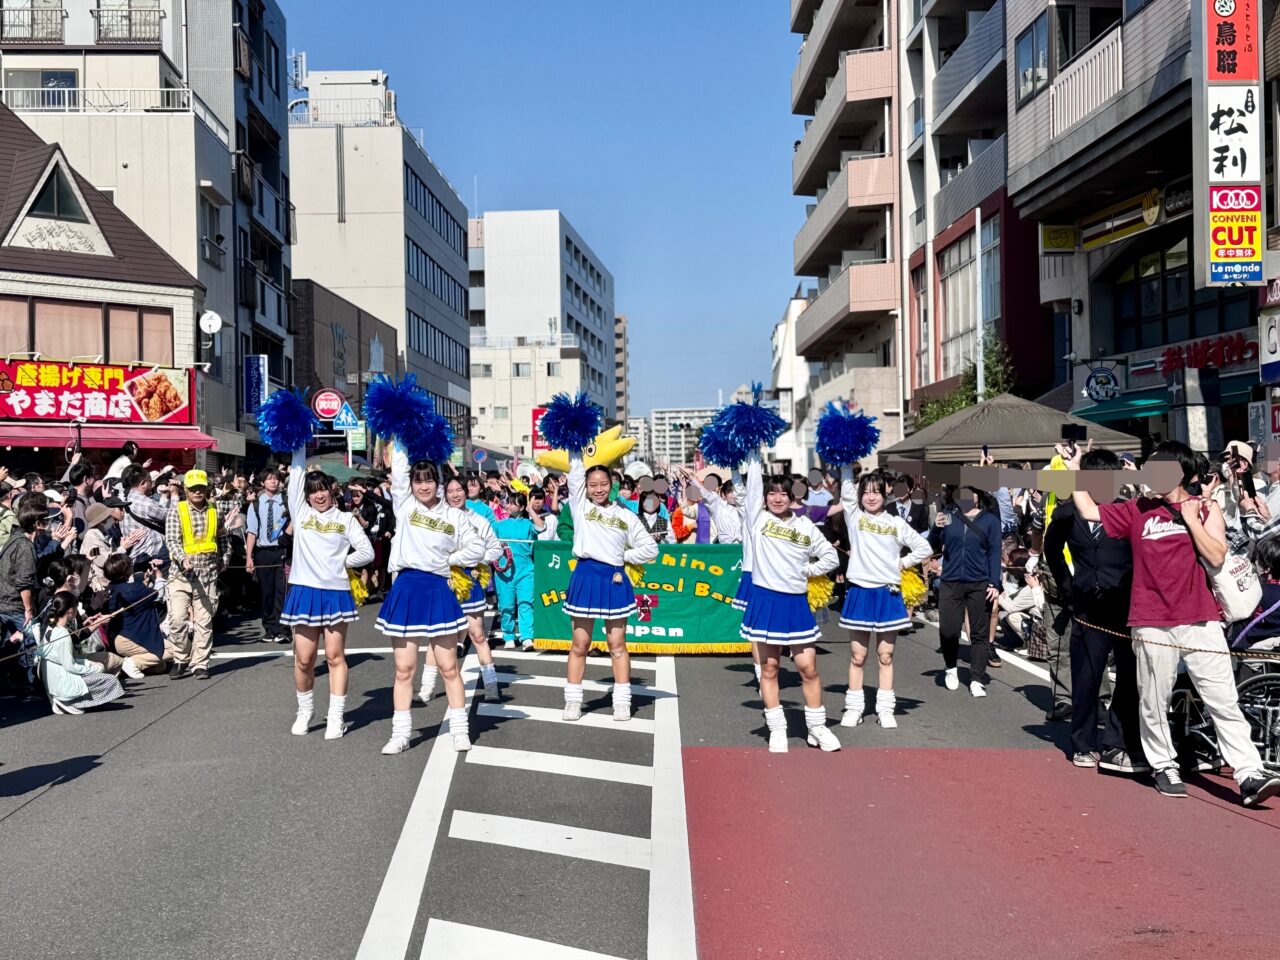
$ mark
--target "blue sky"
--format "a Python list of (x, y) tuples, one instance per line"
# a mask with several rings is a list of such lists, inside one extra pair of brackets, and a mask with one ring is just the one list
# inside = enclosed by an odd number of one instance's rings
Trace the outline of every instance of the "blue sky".
[(743, 381), (770, 377), (769, 336), (797, 283), (791, 272), (792, 239), (803, 217), (802, 201), (790, 196), (790, 161), (802, 121), (789, 113), (789, 86), (800, 38), (788, 32), (788, 0), (370, 0), (285, 0), (290, 48), (307, 51), (310, 69), (383, 69), (389, 72), (405, 124), (424, 129), (427, 148), (474, 214), (473, 181), (478, 180), (479, 210), (561, 208), (616, 277), (616, 308), (631, 319), (632, 413), (647, 413), (651, 407), (714, 404), (719, 387), (727, 394)]

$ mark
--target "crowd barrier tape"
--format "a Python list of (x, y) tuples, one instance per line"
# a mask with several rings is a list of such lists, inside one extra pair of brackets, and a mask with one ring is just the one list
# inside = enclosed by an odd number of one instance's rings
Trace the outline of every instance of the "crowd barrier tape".
[[(642, 582), (635, 589), (638, 610), (626, 623), (627, 648), (631, 653), (664, 654), (748, 653), (751, 645), (740, 637), (741, 613), (731, 606), (741, 577), (742, 553), (741, 545), (661, 545), (658, 558), (645, 566)], [(534, 646), (539, 649), (564, 651), (571, 646), (572, 619), (562, 611), (572, 569), (576, 564), (570, 544), (542, 540), (534, 545)], [(602, 622), (596, 621), (592, 649), (607, 651)]]

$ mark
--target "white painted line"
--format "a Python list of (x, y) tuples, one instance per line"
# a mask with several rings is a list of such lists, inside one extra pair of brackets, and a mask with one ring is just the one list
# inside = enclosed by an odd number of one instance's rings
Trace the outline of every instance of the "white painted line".
[(1015, 666), (1027, 673), (1047, 683), (1051, 683), (1051, 675), (1047, 669), (1034, 664), (1011, 652), (1001, 649), (998, 654), (1002, 660)]
[[(404, 960), (407, 954), (458, 756), (453, 749), (451, 738), (445, 735), (442, 720), (399, 839), (386, 873), (355, 960)], [(475, 693), (475, 684), (466, 690), (468, 704)], [(475, 653), (464, 660), (464, 668), (475, 662)], [(386, 757), (386, 763), (402, 762), (398, 757)]]
[(674, 695), (655, 701), (654, 781), (651, 808), (651, 855), (647, 957), (658, 960), (697, 960), (697, 951), (683, 775), (683, 762), (675, 661), (670, 655), (657, 659), (656, 683)]
[(481, 842), (640, 869), (649, 869), (651, 859), (649, 839), (538, 821), (455, 810), (450, 824), (449, 836), (453, 839)]
[[(495, 658), (525, 660), (566, 663), (568, 658), (567, 653), (494, 649), (493, 654)], [(631, 670), (653, 671), (657, 669), (655, 661), (645, 660), (639, 660), (633, 657), (631, 663)], [(599, 666), (609, 666), (608, 660), (599, 660)], [(592, 667), (593, 661), (588, 658), (587, 665)]]
[(477, 744), (466, 755), (467, 762), (493, 766), (652, 787), (654, 777), (652, 768), (641, 765), (598, 760), (580, 757), (484, 746)]
[[(509, 686), (518, 685), (563, 688), (565, 684), (564, 678), (560, 676), (537, 675), (498, 673), (498, 679), (501, 684)], [(631, 687), (633, 695), (658, 698), (672, 696), (668, 691), (657, 689), (646, 684), (632, 681)], [(614, 681), (584, 680), (582, 684), (584, 691), (600, 693), (611, 693)]]
[(540, 940), (432, 918), (428, 923), (422, 953), (422, 960), (439, 960), (443, 958), (465, 958), (469, 960), (511, 960), (514, 956), (526, 960), (619, 960), (614, 957)]
[(518, 707), (510, 704), (481, 703), (478, 708), (478, 715), (511, 719), (522, 719), (582, 726), (621, 732), (654, 734), (654, 721), (635, 718), (624, 722), (613, 721), (611, 712), (585, 712), (579, 721), (563, 721), (561, 708), (522, 706)]

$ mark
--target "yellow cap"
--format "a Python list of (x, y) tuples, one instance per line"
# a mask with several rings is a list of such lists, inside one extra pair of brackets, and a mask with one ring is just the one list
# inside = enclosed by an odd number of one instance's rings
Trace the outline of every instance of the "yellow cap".
[(193, 469), (186, 472), (183, 478), (184, 487), (189, 488), (199, 486), (208, 487), (208, 478), (205, 471), (197, 469)]

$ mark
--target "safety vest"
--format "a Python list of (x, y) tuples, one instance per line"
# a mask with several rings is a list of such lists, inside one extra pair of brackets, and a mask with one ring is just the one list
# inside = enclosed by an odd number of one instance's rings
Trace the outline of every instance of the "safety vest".
[[(1044, 524), (1046, 532), (1051, 521), (1054, 510), (1057, 504), (1057, 499), (1055, 494), (1051, 492), (1047, 495)], [(1069, 469), (1060, 456), (1055, 455), (1049, 465), (1048, 469), (1055, 470), (1065, 470)], [(1063, 556), (1069, 570), (1074, 574), (1074, 566), (1069, 549), (1064, 543)]]
[(206, 528), (201, 538), (197, 540), (194, 533), (189, 502), (183, 501), (178, 504), (184, 554), (191, 555), (214, 553), (217, 549), (216, 538), (217, 514), (215, 507), (209, 506), (206, 511)]

